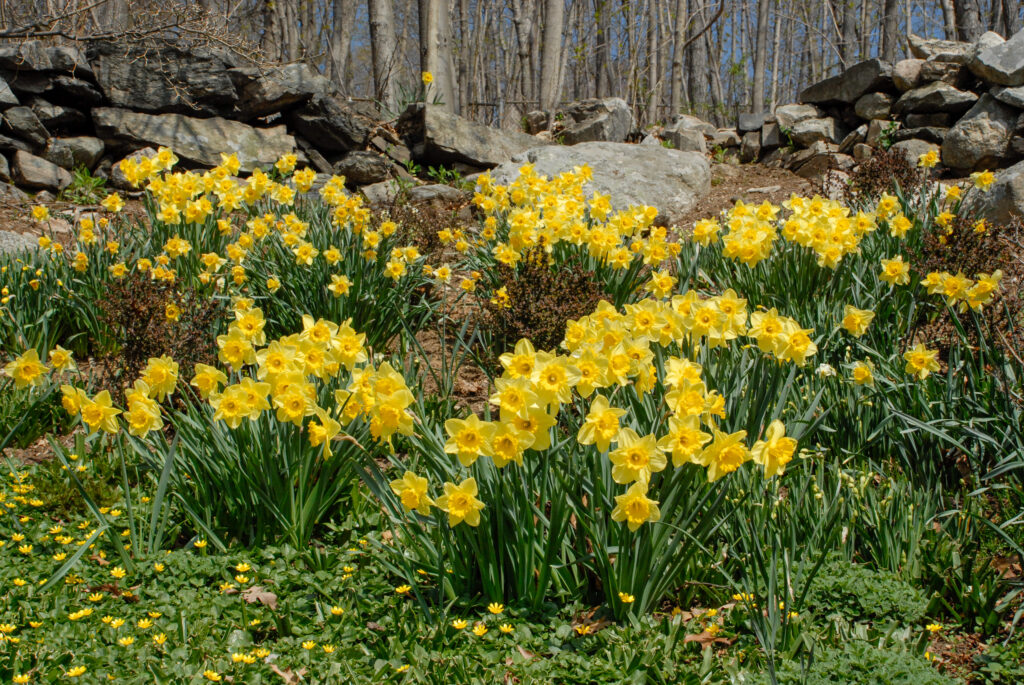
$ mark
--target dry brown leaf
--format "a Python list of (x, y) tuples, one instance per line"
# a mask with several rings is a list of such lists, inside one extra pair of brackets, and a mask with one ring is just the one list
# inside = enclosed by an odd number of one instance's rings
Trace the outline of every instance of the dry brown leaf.
[(257, 585), (253, 585), (240, 593), (242, 598), (248, 603), (252, 604), (259, 603), (269, 607), (272, 610), (276, 610), (278, 598), (276, 594), (266, 590), (261, 586)]
[(287, 685), (293, 685), (301, 682), (307, 671), (303, 668), (293, 672), (291, 669), (282, 670), (275, 664), (271, 664), (270, 667), (273, 672), (281, 677)]
[(707, 631), (702, 631), (704, 632), (694, 635), (686, 635), (683, 642), (697, 642), (701, 644), (702, 648), (713, 644), (730, 645), (734, 642), (732, 639), (720, 637), (713, 635)]

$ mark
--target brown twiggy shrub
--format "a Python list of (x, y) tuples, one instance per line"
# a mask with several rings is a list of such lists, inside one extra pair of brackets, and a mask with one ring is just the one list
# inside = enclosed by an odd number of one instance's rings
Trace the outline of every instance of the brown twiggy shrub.
[[(104, 360), (105, 387), (119, 397), (124, 389), (132, 384), (151, 357), (166, 355), (178, 362), (180, 377), (190, 376), (196, 363), (215, 364), (217, 357), (216, 335), (225, 324), (226, 308), (222, 301), (200, 295), (190, 288), (160, 283), (149, 278), (145, 274), (133, 273), (121, 280), (111, 283), (100, 305), (103, 321), (112, 337), (114, 349)], [(180, 315), (175, 321), (167, 316), (168, 304), (178, 308)]]
[(899, 150), (888, 149), (876, 152), (872, 157), (861, 164), (853, 173), (845, 190), (845, 201), (849, 204), (865, 201), (873, 201), (885, 192), (892, 192), (896, 184), (907, 195), (918, 191), (926, 179), (926, 173), (909, 162)]
[(498, 265), (498, 282), (504, 284), (505, 296), (492, 294), (482, 298), (484, 313), (484, 325), (491, 331), (492, 351), (495, 361), (500, 354), (512, 348), (519, 339), (530, 339), (536, 349), (556, 349), (563, 339), (567, 322), (592, 313), (601, 299), (607, 299), (601, 284), (593, 273), (576, 264), (551, 266), (543, 249), (538, 248), (524, 254), (523, 258), (515, 268)]

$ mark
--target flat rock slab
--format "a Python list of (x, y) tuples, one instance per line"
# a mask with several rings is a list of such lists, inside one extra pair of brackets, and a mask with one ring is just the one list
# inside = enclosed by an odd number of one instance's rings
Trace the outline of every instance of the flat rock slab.
[(164, 114), (154, 115), (113, 108), (94, 108), (92, 114), (98, 136), (109, 144), (140, 148), (146, 146), (165, 146), (173, 149), (180, 157), (202, 165), (213, 166), (220, 164), (220, 154), (237, 154), (242, 171), (249, 172), (258, 167), (272, 164), (284, 154), (292, 153), (296, 147), (296, 142), (283, 125), (270, 128), (256, 128), (243, 123), (217, 117), (201, 119), (177, 114)]
[(4, 230), (0, 230), (0, 253), (13, 253), (33, 250), (37, 248), (37, 240), (31, 236)]
[(661, 146), (598, 142), (590, 142), (567, 147), (553, 146), (535, 148), (515, 156), (492, 172), (495, 182), (507, 185), (519, 177), (519, 168), (524, 164), (533, 164), (536, 172), (550, 178), (584, 164), (592, 169), (592, 180), (584, 186), (585, 193), (609, 194), (614, 209), (623, 210), (632, 205), (646, 205), (658, 207), (660, 218), (669, 224), (676, 222), (710, 192), (710, 168), (707, 159), (698, 153), (668, 149)]
[(996, 173), (996, 180), (986, 193), (972, 192), (967, 201), (970, 211), (977, 212), (985, 216), (991, 221), (997, 223), (1007, 223), (1014, 217), (1024, 217), (1024, 162), (1020, 162), (1013, 166)]
[(396, 128), (409, 147), (415, 160), (430, 164), (463, 164), (480, 169), (491, 168), (508, 161), (514, 155), (544, 144), (542, 140), (525, 133), (497, 129), (448, 113), (438, 106), (415, 104), (409, 107), (400, 118)]

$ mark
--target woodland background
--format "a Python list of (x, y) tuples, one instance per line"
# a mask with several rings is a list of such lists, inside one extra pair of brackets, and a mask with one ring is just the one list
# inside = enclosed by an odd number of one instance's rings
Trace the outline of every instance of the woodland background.
[(1024, 27), (1024, 6), (1015, 0), (611, 0), (207, 0), (194, 3), (171, 0), (1, 0), (0, 5), (0, 40), (8, 43), (31, 38), (74, 43), (96, 38), (121, 39), (127, 44), (157, 39), (229, 49), (262, 63), (308, 61), (330, 78), (344, 96), (377, 101), (385, 112), (395, 114), (419, 92), (421, 70), (434, 74), (430, 95), (457, 114), (493, 125), (516, 126), (526, 112), (586, 98), (616, 96), (627, 99), (640, 124), (656, 123), (684, 110), (723, 126), (744, 111), (758, 112), (795, 99), (802, 88), (866, 58), (896, 60), (906, 55), (906, 34), (970, 41), (989, 29), (1007, 37)]

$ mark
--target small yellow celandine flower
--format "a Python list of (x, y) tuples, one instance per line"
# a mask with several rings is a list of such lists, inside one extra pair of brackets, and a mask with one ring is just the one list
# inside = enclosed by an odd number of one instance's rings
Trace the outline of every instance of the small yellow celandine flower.
[(122, 567), (117, 566), (112, 568), (110, 572), (111, 576), (117, 579), (122, 579), (126, 577), (127, 573)]
[(209, 681), (214, 682), (219, 682), (223, 679), (221, 675), (217, 672), (211, 669), (208, 669), (203, 671), (202, 675)]
[(163, 645), (167, 640), (167, 636), (162, 632), (152, 636), (152, 641), (157, 645)]
[(507, 634), (513, 633), (514, 629), (512, 625), (507, 623), (504, 623), (499, 626), (500, 633)]
[(207, 547), (208, 543), (205, 539), (200, 539), (195, 542), (194, 545), (197, 549), (203, 549)]
[(926, 348), (924, 344), (918, 343), (915, 347), (905, 352), (903, 356), (906, 362), (905, 368), (905, 372), (918, 380), (924, 380), (933, 372), (938, 371), (940, 367), (937, 359), (939, 351)]
[(126, 636), (118, 639), (117, 642), (120, 646), (125, 647), (131, 646), (135, 642), (135, 638), (130, 636)]
[(322, 646), (323, 651), (327, 654), (329, 654), (333, 653), (336, 649), (337, 648), (333, 645), (327, 644)]
[(428, 71), (423, 71), (421, 74), (421, 80), (424, 85), (428, 85), (432, 83), (434, 79), (432, 73)]
[(501, 614), (504, 610), (504, 605), (501, 603), (493, 602), (487, 605), (487, 609), (491, 614), (496, 615)]
[(31, 676), (27, 674), (17, 674), (13, 677), (12, 682), (16, 684), (23, 684), (31, 682)]
[(410, 669), (410, 665), (409, 664), (405, 664), (395, 668), (395, 672), (396, 674), (400, 673), (404, 673)]
[(580, 624), (574, 627), (575, 632), (581, 636), (591, 634), (592, 630), (590, 624)]
[(331, 607), (330, 612), (333, 616), (337, 617), (343, 615), (345, 611), (342, 607), (335, 605)]
[(970, 177), (975, 187), (983, 192), (987, 192), (996, 179), (993, 173), (987, 170), (984, 171), (972, 173)]
[(462, 630), (467, 627), (468, 621), (464, 619), (456, 619), (451, 622), (452, 629), (453, 628), (456, 630)]
[(479, 637), (483, 637), (488, 631), (487, 627), (482, 623), (476, 623), (472, 631), (475, 636)]
[(942, 630), (944, 627), (940, 624), (935, 623), (931, 623), (926, 626), (926, 630), (933, 634), (938, 632)]
[(66, 671), (65, 675), (70, 678), (76, 678), (84, 674), (87, 670), (85, 666), (76, 666)]
[(409, 593), (412, 589), (410, 585), (404, 584), (395, 588), (395, 593), (400, 595), (404, 595)]
[(313, 649), (318, 645), (314, 640), (308, 640), (301, 643), (302, 648), (308, 651)]
[(625, 604), (634, 603), (635, 599), (634, 595), (623, 592), (618, 592), (618, 597), (621, 602)]

